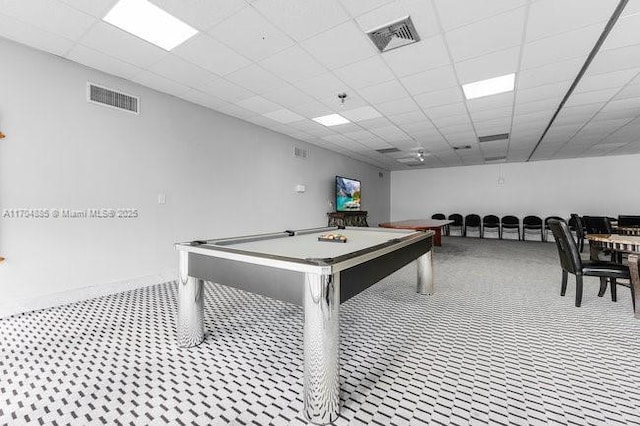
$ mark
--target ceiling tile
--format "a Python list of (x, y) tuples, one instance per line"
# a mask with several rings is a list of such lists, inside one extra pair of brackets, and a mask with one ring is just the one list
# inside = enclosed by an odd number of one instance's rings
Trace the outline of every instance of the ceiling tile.
[(218, 75), (224, 75), (250, 65), (250, 61), (211, 37), (203, 33), (199, 33), (174, 49), (172, 53), (190, 62)]
[(268, 71), (256, 64), (254, 64), (229, 74), (224, 78), (255, 93), (260, 94), (286, 87), (288, 84)]
[(259, 64), (279, 77), (289, 82), (293, 82), (308, 79), (327, 72), (326, 68), (324, 67), (312, 57), (298, 46), (293, 46), (260, 62)]
[(159, 60), (169, 54), (164, 50), (155, 46), (106, 23), (100, 22), (93, 26), (79, 42), (88, 47), (142, 68), (146, 68)]
[(519, 88), (515, 93), (516, 103), (524, 103), (547, 99), (554, 99), (559, 103), (562, 98), (565, 94), (573, 81), (568, 80), (563, 82), (552, 83), (527, 89), (523, 89)]
[(595, 24), (587, 27), (553, 36), (536, 40), (525, 44), (523, 50), (522, 69), (533, 68), (571, 58), (580, 58), (584, 61), (592, 49), (599, 37), (603, 29), (603, 24)]
[(441, 118), (451, 116), (459, 116), (461, 115), (468, 116), (467, 109), (464, 103), (460, 102), (459, 103), (441, 106), (437, 107), (425, 108), (425, 112), (429, 118), (433, 119), (436, 118)]
[(466, 101), (467, 106), (470, 111), (484, 111), (491, 110), (499, 108), (512, 107), (514, 102), (514, 93), (512, 92), (505, 93), (494, 95), (478, 98)]
[(402, 19), (409, 15), (409, 14), (405, 7), (397, 1), (393, 1), (366, 13), (356, 17), (356, 21), (363, 32), (368, 32), (372, 30), (377, 29), (388, 24)]
[(512, 11), (501, 14), (455, 30), (450, 31), (445, 34), (454, 62), (457, 62), (476, 57), (497, 51), (520, 45), (521, 43), (524, 26), (525, 8), (520, 8)]
[(226, 80), (222, 78), (220, 78), (204, 85), (200, 89), (201, 91), (226, 101), (233, 102), (250, 97), (254, 95), (252, 92)]
[(373, 44), (366, 36), (353, 22), (349, 21), (315, 36), (302, 42), (301, 46), (314, 56), (317, 60), (330, 69), (338, 68), (361, 60), (375, 55), (377, 51)]
[(432, 1), (428, 0), (398, 0), (408, 12), (409, 16), (410, 16), (418, 34), (421, 39), (425, 39), (430, 38), (440, 33), (440, 28)]
[(422, 111), (409, 111), (411, 112), (399, 113), (401, 114), (388, 115), (389, 120), (390, 120), (395, 124), (402, 128), (404, 124), (423, 123), (431, 123)]
[(228, 105), (223, 107), (219, 109), (219, 112), (236, 117), (242, 119), (246, 120), (248, 118), (253, 117), (257, 114), (253, 111), (250, 111), (233, 104)]
[(102, 19), (106, 14), (115, 4), (119, 0), (93, 0), (89, 1), (85, 0), (61, 0), (61, 1), (78, 10), (91, 15), (100, 19)]
[(296, 106), (288, 107), (295, 112), (304, 116), (308, 118), (312, 118), (319, 117), (334, 113), (334, 111), (323, 104), (317, 101), (311, 101), (313, 102), (303, 104)]
[(629, 45), (640, 44), (640, 31), (637, 30), (640, 28), (640, 14), (620, 18), (607, 37), (602, 47), (603, 50), (612, 49), (629, 46)]
[(593, 61), (589, 68), (589, 72), (593, 74), (603, 73), (636, 68), (640, 68), (640, 45), (637, 44), (620, 48), (601, 51)]
[(511, 48), (478, 57), (464, 61), (458, 62), (454, 64), (455, 69), (461, 84), (469, 83), (517, 72), (518, 66), (520, 47), (516, 48)]
[(145, 71), (135, 76), (131, 80), (142, 85), (156, 90), (165, 93), (179, 97), (188, 92), (189, 88), (186, 86), (173, 81), (148, 71)]
[(415, 96), (414, 98), (419, 105), (424, 108), (429, 108), (462, 102), (463, 98), (461, 89), (458, 86), (449, 88), (430, 92)]
[(72, 40), (76, 40), (90, 28), (96, 21), (96, 17), (89, 15), (56, 0), (30, 0), (6, 1), (1, 2), (0, 13), (6, 16), (12, 17), (46, 31)]
[(40, 29), (13, 18), (0, 14), (0, 37), (4, 37), (37, 49), (43, 50), (61, 56), (71, 49), (74, 44), (71, 40)]
[(215, 38), (242, 55), (254, 61), (259, 61), (272, 55), (293, 45), (295, 43), (289, 37), (269, 22), (251, 7), (246, 7), (236, 14), (225, 20), (211, 29), (209, 33)]
[[(194, 27), (202, 31), (206, 31), (216, 24), (248, 7), (245, 2), (238, 0), (217, 0), (213, 1), (193, 0), (152, 0), (155, 4), (164, 10)], [(87, 1), (85, 0), (75, 0), (78, 1)]]
[(475, 0), (471, 1), (467, 0), (435, 0), (435, 4), (443, 27), (446, 31), (482, 20), (490, 17), (522, 6), (526, 4), (527, 0)]
[(375, 106), (379, 111), (386, 115), (395, 115), (404, 113), (409, 112), (418, 112), (419, 108), (415, 101), (411, 98), (405, 98), (383, 103), (379, 103)]
[(583, 58), (576, 58), (555, 63), (539, 67), (521, 71), (517, 79), (517, 84), (518, 90), (523, 89), (527, 89), (550, 84), (569, 80), (573, 82), (584, 62)]
[(382, 115), (375, 109), (369, 106), (365, 106), (349, 110), (341, 111), (340, 115), (341, 115), (353, 122), (356, 122), (376, 118)]
[(265, 93), (264, 92), (263, 97), (288, 108), (292, 108), (307, 103), (314, 102), (314, 99), (295, 87), (290, 85)]
[(404, 77), (418, 72), (427, 70), (450, 64), (450, 60), (443, 40), (441, 36), (436, 36), (429, 38), (423, 39), (416, 43), (408, 45), (386, 52), (382, 56), (383, 58), (398, 77)]
[(306, 118), (287, 109), (280, 109), (264, 114), (264, 116), (273, 120), (286, 124), (293, 122), (298, 121), (305, 119)]
[(609, 100), (617, 93), (618, 89), (614, 88), (615, 89), (609, 89), (597, 90), (585, 92), (574, 92), (564, 105), (567, 107), (589, 104), (594, 103), (601, 103)]
[(263, 114), (274, 111), (282, 109), (280, 105), (274, 103), (260, 96), (252, 96), (254, 97), (247, 98), (240, 101), (236, 102), (236, 106), (237, 105), (248, 110), (253, 111), (259, 114)]
[(600, 22), (606, 22), (612, 14), (618, 2), (617, 0), (540, 0), (532, 3), (530, 7), (526, 36), (526, 42), (583, 27), (592, 24)]
[(332, 73), (326, 73), (315, 77), (292, 83), (298, 88), (308, 95), (317, 99), (328, 97), (337, 97), (338, 93), (348, 92), (348, 87)]
[(279, 0), (259, 0), (252, 3), (254, 7), (269, 20), (296, 40), (301, 41), (346, 21), (350, 18), (338, 1), (339, 0), (309, 0), (301, 1)]
[(383, 127), (372, 129), (371, 132), (388, 142), (403, 140), (410, 139), (410, 137), (396, 126), (389, 126), (387, 127)]
[(630, 69), (595, 75), (588, 72), (582, 78), (575, 90), (576, 93), (613, 88), (617, 89), (621, 88), (633, 80), (640, 70), (640, 68), (633, 68), (635, 69)]
[(391, 80), (391, 81), (361, 89), (357, 92), (364, 98), (370, 102), (376, 104), (404, 98), (409, 96), (407, 92), (401, 84), (396, 80)]
[(446, 66), (410, 75), (400, 79), (402, 83), (411, 95), (415, 95), (446, 88), (457, 86), (458, 84), (452, 65), (446, 65)]
[(76, 45), (65, 57), (76, 62), (101, 71), (127, 79), (130, 79), (137, 74), (141, 73), (142, 69), (99, 52), (81, 45)]
[(198, 90), (192, 89), (188, 89), (185, 93), (181, 95), (181, 98), (199, 105), (215, 110), (225, 107), (229, 104), (225, 101)]
[(394, 75), (384, 61), (378, 56), (372, 56), (372, 57), (338, 69), (334, 71), (337, 76), (351, 87), (358, 89), (382, 83), (394, 79)]
[(189, 87), (197, 88), (203, 85), (216, 80), (217, 76), (174, 55), (168, 55), (149, 68), (149, 71)]
[(369, 11), (379, 7), (395, 0), (339, 0), (352, 17), (356, 17), (361, 15)]
[(513, 113), (513, 107), (500, 107), (496, 108), (474, 111), (470, 109), (470, 114), (473, 121), (480, 121), (501, 118), (507, 117), (511, 117)]

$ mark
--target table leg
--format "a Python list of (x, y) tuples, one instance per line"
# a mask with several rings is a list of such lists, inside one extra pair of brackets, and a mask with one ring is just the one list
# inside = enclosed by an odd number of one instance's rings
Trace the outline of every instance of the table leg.
[(436, 227), (431, 229), (435, 232), (435, 235), (433, 237), (433, 244), (436, 246), (441, 246), (442, 232), (442, 228), (440, 227)]
[(189, 252), (180, 250), (179, 255), (178, 305), (177, 334), (177, 339), (179, 347), (191, 347), (200, 344), (204, 339), (204, 293), (203, 280), (188, 276)]
[(431, 250), (426, 253), (422, 255), (416, 260), (417, 264), (417, 292), (421, 294), (425, 294), (429, 295), (433, 294), (434, 290), (433, 269), (433, 261), (432, 252)]
[(328, 424), (338, 419), (340, 408), (339, 365), (339, 323), (340, 283), (339, 274), (324, 275), (305, 273), (304, 300), (304, 408), (305, 414), (310, 421), (317, 424)]
[(636, 319), (640, 319), (640, 256), (637, 254), (629, 254), (628, 259), (628, 263), (630, 271), (632, 291), (632, 295), (634, 304), (634, 315)]

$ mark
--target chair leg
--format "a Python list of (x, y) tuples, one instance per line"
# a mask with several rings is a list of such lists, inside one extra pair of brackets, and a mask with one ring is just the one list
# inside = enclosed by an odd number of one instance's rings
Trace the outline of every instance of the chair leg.
[(635, 299), (635, 292), (633, 284), (631, 283), (630, 287), (631, 293), (632, 302), (634, 313), (635, 311), (635, 306), (636, 308)]
[(565, 296), (566, 292), (568, 277), (568, 272), (564, 270), (562, 272), (561, 295), (561, 296)]
[(583, 287), (583, 276), (581, 275), (576, 275), (576, 287), (575, 306), (580, 308), (581, 304)]
[(605, 294), (607, 286), (607, 282), (605, 277), (600, 277), (600, 288), (598, 293), (598, 297), (601, 297)]
[(616, 278), (611, 278), (611, 300), (614, 302), (618, 301), (617, 300), (617, 291)]

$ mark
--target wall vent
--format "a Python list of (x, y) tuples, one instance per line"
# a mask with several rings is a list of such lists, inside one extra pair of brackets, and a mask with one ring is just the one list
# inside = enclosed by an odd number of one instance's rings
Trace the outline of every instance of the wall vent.
[(499, 134), (484, 136), (479, 137), (478, 140), (480, 143), (500, 140), (504, 140), (509, 139), (509, 133), (502, 133), (504, 134)]
[(464, 145), (462, 146), (454, 146), (453, 149), (456, 150), (466, 150), (471, 149), (471, 145)]
[(498, 156), (494, 157), (488, 157), (484, 159), (486, 163), (487, 162), (502, 162), (506, 160), (506, 156)]
[(132, 113), (139, 114), (140, 101), (139, 98), (122, 92), (117, 91), (88, 82), (87, 85), (87, 99), (89, 102), (128, 112)]
[(294, 147), (294, 152), (293, 150), (294, 157), (303, 159), (307, 159), (309, 155), (309, 153), (308, 149), (295, 146)]
[(391, 153), (400, 152), (400, 149), (396, 148), (385, 148), (383, 149), (377, 149), (376, 151), (381, 154), (387, 154)]
[(367, 34), (380, 52), (385, 52), (400, 47), (417, 42), (420, 40), (410, 17), (408, 16), (398, 21), (386, 24), (384, 26), (368, 31)]

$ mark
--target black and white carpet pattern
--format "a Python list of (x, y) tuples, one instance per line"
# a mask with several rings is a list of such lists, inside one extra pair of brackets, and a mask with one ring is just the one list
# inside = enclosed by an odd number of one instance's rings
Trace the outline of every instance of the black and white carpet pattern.
[[(415, 294), (415, 267), (410, 265), (341, 306), (341, 417), (335, 424), (413, 425), (418, 424), (466, 425), (475, 424), (533, 425), (538, 424), (640, 425), (640, 321), (633, 319), (629, 290), (619, 288), (619, 302), (597, 297), (598, 280), (586, 279), (583, 307), (573, 307), (574, 286), (571, 277), (567, 297), (559, 297), (560, 271), (553, 243), (484, 240), (450, 237), (436, 251), (436, 292), (432, 297)], [(302, 413), (302, 310), (296, 306), (208, 283), (205, 306), (207, 338), (200, 346), (187, 350), (175, 346), (176, 284), (166, 284), (0, 320), (0, 425), (37, 424), (230, 424), (277, 425), (306, 423)]]

